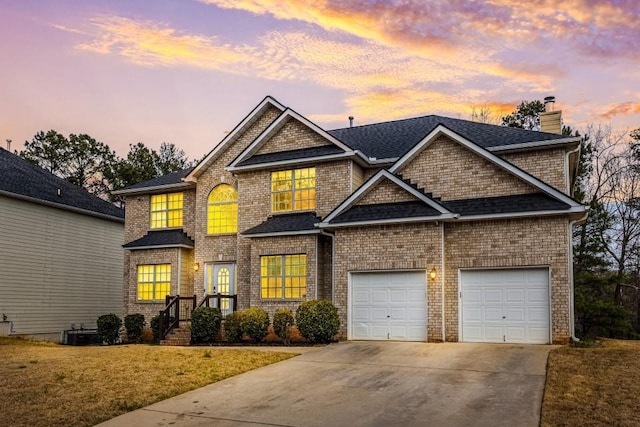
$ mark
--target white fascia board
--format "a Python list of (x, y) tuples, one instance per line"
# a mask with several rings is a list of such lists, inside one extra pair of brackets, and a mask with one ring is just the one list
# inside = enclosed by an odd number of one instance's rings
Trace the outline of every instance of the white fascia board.
[(253, 122), (260, 113), (269, 105), (273, 106), (281, 111), (283, 111), (287, 108), (270, 96), (267, 96), (228, 134), (212, 149), (206, 157), (197, 164), (194, 168), (183, 180), (196, 182), (197, 178), (208, 165), (212, 161), (213, 161), (228, 143), (234, 140), (237, 136), (248, 124)]
[(320, 228), (315, 230), (290, 231), (276, 232), (268, 233), (246, 234), (241, 234), (241, 236), (246, 238), (269, 237), (287, 236), (304, 235), (321, 234)]
[(500, 152), (515, 151), (531, 149), (538, 148), (552, 148), (556, 146), (569, 144), (574, 143), (580, 143), (583, 137), (568, 137), (566, 138), (559, 139), (540, 141), (536, 141), (524, 143), (507, 145), (503, 146), (496, 146), (487, 148), (488, 151), (493, 152)]
[(252, 165), (240, 166), (228, 166), (224, 169), (230, 172), (255, 170), (280, 166), (285, 166), (303, 163), (328, 161), (345, 158), (354, 157), (357, 155), (353, 152), (346, 153), (336, 154), (322, 156), (308, 157), (264, 163), (260, 163)]
[(326, 131), (293, 110), (287, 107), (282, 114), (266, 129), (243, 151), (239, 154), (229, 166), (230, 170), (251, 156), (275, 133), (285, 124), (290, 117), (297, 120), (307, 127), (346, 152), (353, 154), (355, 152), (343, 143), (326, 132)]
[(352, 205), (354, 203), (370, 189), (378, 183), (383, 178), (389, 179), (419, 199), (438, 211), (442, 214), (451, 213), (442, 206), (429, 198), (414, 188), (410, 186), (386, 170), (382, 169), (374, 175), (365, 183), (361, 186), (328, 215), (323, 221), (323, 223), (329, 222)]
[(547, 194), (573, 207), (582, 206), (574, 200), (563, 193), (559, 191), (498, 156), (472, 142), (442, 125), (439, 125), (412, 149), (396, 162), (389, 170), (394, 173), (411, 160), (441, 135), (444, 135), (457, 142), (489, 161), (504, 169)]
[(348, 222), (344, 223), (332, 224), (325, 221), (318, 223), (317, 226), (323, 229), (329, 229), (347, 227), (365, 226), (408, 223), (429, 222), (434, 222), (448, 220), (454, 220), (458, 218), (457, 214), (443, 214), (436, 216), (423, 216), (419, 217), (397, 218), (379, 220), (357, 221)]
[(554, 210), (537, 211), (519, 212), (513, 213), (491, 214), (477, 215), (461, 216), (456, 220), (461, 221), (472, 221), (492, 219), (518, 218), (529, 217), (549, 216), (556, 215), (562, 215), (576, 213), (582, 214), (588, 211), (588, 208), (583, 206), (579, 206), (577, 207), (573, 207), (569, 209), (560, 211)]
[(128, 195), (139, 194), (154, 193), (179, 189), (185, 189), (194, 188), (194, 184), (191, 182), (182, 182), (178, 183), (153, 186), (149, 187), (144, 187), (131, 189), (127, 189), (115, 191), (111, 194), (120, 195)]
[(177, 244), (173, 245), (152, 245), (148, 246), (132, 247), (123, 247), (123, 249), (132, 251), (137, 250), (155, 249), (176, 248), (181, 248), (194, 249), (194, 247), (192, 246), (187, 245), (183, 244)]
[(125, 222), (124, 218), (117, 217), (85, 209), (75, 207), (60, 203), (57, 203), (32, 197), (0, 190), (0, 196), (3, 196), (37, 204), (81, 214), (115, 222), (121, 223)]

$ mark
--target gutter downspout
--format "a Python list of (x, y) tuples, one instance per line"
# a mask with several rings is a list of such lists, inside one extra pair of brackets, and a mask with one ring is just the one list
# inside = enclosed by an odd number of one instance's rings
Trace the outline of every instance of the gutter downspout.
[(176, 295), (180, 295), (181, 289), (181, 269), (182, 259), (181, 252), (182, 252), (181, 248), (177, 248), (178, 252), (177, 269), (177, 291)]
[(332, 234), (321, 230), (321, 235), (324, 235), (330, 237), (332, 242), (332, 250), (331, 263), (332, 267), (331, 272), (331, 301), (335, 306), (335, 250), (336, 252), (335, 245), (335, 236)]
[(567, 152), (565, 158), (565, 173), (567, 189), (567, 194), (571, 197), (573, 197), (573, 185), (571, 185), (573, 176), (569, 176), (569, 172), (570, 156), (574, 153), (578, 152), (578, 157), (576, 161), (576, 167), (575, 174), (577, 175), (578, 168), (578, 164), (580, 160), (581, 145), (582, 141), (581, 141), (576, 149)]
[(442, 292), (441, 301), (441, 316), (442, 338), (442, 342), (446, 342), (445, 307), (446, 306), (445, 301), (445, 229), (444, 231), (445, 224), (444, 220), (441, 224), (441, 294)]

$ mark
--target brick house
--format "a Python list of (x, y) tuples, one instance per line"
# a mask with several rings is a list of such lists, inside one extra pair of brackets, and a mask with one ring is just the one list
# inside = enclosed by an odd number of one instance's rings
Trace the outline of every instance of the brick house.
[(141, 312), (150, 318), (165, 306), (165, 295), (196, 295), (197, 301), (212, 293), (237, 294), (239, 309), (260, 305), (271, 314), (281, 306), (295, 310), (302, 300), (329, 299), (338, 307), (341, 318), (340, 339), (548, 343), (568, 342), (573, 333), (572, 225), (586, 217), (586, 208), (571, 198), (581, 138), (560, 136), (561, 111), (543, 112), (541, 133), (433, 115), (327, 131), (268, 96), (248, 114), (196, 167), (129, 187), (119, 193), (126, 199), (124, 300), (126, 313)]

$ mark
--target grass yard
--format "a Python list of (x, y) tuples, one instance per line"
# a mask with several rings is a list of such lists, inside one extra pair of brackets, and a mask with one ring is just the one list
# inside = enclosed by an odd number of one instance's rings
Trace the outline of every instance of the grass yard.
[(121, 414), (217, 381), (260, 367), (290, 358), (295, 354), (265, 351), (206, 348), (182, 348), (141, 345), (74, 347), (6, 338), (0, 338), (0, 411), (4, 423), (15, 426), (90, 426)]
[(640, 426), (640, 341), (605, 340), (600, 342), (600, 346), (591, 348), (564, 347), (550, 352), (547, 371), (547, 380), (543, 402), (541, 426)]

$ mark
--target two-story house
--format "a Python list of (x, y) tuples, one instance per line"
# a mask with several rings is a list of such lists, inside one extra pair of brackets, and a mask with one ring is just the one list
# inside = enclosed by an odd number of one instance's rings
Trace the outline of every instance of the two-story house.
[(573, 292), (571, 240), (571, 225), (586, 218), (586, 208), (571, 198), (581, 138), (560, 136), (560, 111), (544, 112), (542, 133), (432, 115), (327, 131), (268, 96), (248, 114), (196, 167), (130, 187), (120, 192), (126, 199), (125, 242), (126, 254), (124, 291), (126, 312), (154, 316), (164, 307), (166, 295), (195, 295), (198, 300), (211, 293), (236, 294), (240, 309), (258, 305), (272, 314), (279, 307), (295, 308), (306, 299), (328, 299), (338, 307), (341, 318), (340, 339), (548, 343), (568, 341), (573, 332)]

